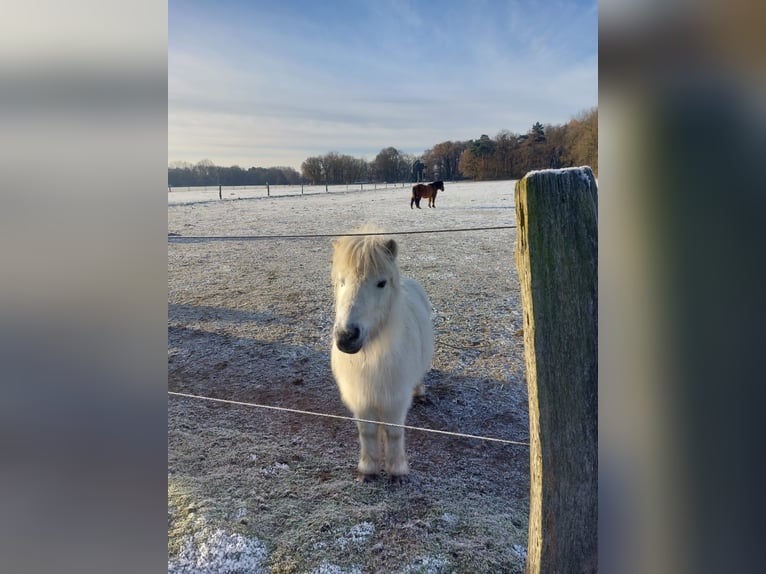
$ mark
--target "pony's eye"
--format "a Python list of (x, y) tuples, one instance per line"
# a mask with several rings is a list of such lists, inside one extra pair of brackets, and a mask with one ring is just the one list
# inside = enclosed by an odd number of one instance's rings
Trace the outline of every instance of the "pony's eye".
[(386, 286), (387, 280), (386, 281), (385, 279), (378, 282), (377, 285), (378, 288), (383, 288)]
[(344, 286), (345, 284), (345, 279), (343, 278), (339, 278), (338, 282), (340, 286)]

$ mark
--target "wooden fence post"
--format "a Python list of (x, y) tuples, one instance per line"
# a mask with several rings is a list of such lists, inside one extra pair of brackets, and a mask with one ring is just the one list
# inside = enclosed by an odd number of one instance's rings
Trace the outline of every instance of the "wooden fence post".
[(267, 196), (270, 196), (270, 191), (269, 184), (267, 181), (266, 184)]
[(222, 199), (222, 187), (219, 183), (219, 191), (218, 189), (219, 193), (219, 199)]
[(517, 245), (515, 255), (519, 275), (523, 312), (523, 326), (529, 408), (530, 446), (530, 507), (526, 573), (589, 573), (598, 571), (597, 539), (598, 503), (598, 395), (597, 266), (598, 244), (597, 217), (597, 186), (591, 168), (584, 167), (530, 172), (516, 184)]

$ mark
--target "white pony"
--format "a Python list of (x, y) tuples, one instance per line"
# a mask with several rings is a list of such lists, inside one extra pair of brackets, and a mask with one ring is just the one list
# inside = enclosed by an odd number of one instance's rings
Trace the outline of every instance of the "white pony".
[[(423, 377), (430, 367), (434, 351), (434, 337), (431, 319), (431, 304), (423, 288), (412, 279), (400, 276), (396, 258), (398, 246), (395, 240), (376, 235), (342, 237), (333, 241), (332, 279), (334, 287), (336, 316), (334, 325), (331, 364), (342, 400), (356, 418), (403, 425), (414, 395), (424, 396)], [(359, 481), (368, 482), (380, 472), (381, 455), (379, 442), (383, 442), (385, 469), (392, 482), (401, 482), (409, 472), (404, 446), (404, 428), (358, 422), (361, 452), (358, 465)], [(369, 224), (355, 231), (359, 233), (380, 233), (379, 229)]]

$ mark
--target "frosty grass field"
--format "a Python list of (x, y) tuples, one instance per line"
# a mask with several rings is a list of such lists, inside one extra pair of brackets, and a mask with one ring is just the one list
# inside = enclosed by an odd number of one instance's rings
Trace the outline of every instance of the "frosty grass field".
[[(168, 396), (168, 573), (227, 572), (314, 573), (523, 572), (528, 522), (529, 454), (528, 447), (409, 430), (404, 433), (411, 477), (405, 486), (394, 487), (382, 479), (367, 485), (354, 481), (359, 439), (353, 422)], [(193, 236), (337, 235), (370, 220), (392, 232), (515, 226), (514, 181), (483, 183), (446, 183), (433, 208), (410, 209), (410, 186), (325, 187), (282, 187), (239, 189), (223, 188), (220, 201), (217, 187), (201, 191), (174, 190), (168, 193), (168, 383), (170, 391), (347, 416), (328, 365), (334, 301), (330, 281), (331, 237), (265, 239), (230, 241), (183, 240)], [(514, 261), (515, 229), (488, 230), (398, 235), (400, 271), (420, 281), (431, 299), (437, 350), (426, 380), (427, 400), (415, 403), (407, 416), (407, 425), (528, 442), (527, 397), (524, 376), (521, 303)]]

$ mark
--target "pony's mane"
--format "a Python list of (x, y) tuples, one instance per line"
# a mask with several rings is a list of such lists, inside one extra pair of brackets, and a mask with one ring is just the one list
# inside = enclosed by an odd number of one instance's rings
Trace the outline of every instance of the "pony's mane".
[[(333, 270), (338, 271), (344, 269), (349, 269), (359, 276), (375, 275), (390, 272), (398, 280), (398, 267), (395, 260), (396, 248), (391, 239), (382, 235), (357, 235), (353, 236), (343, 236), (333, 241), (334, 248), (333, 259)], [(382, 230), (373, 224), (367, 224), (350, 232), (353, 233), (382, 233)]]

